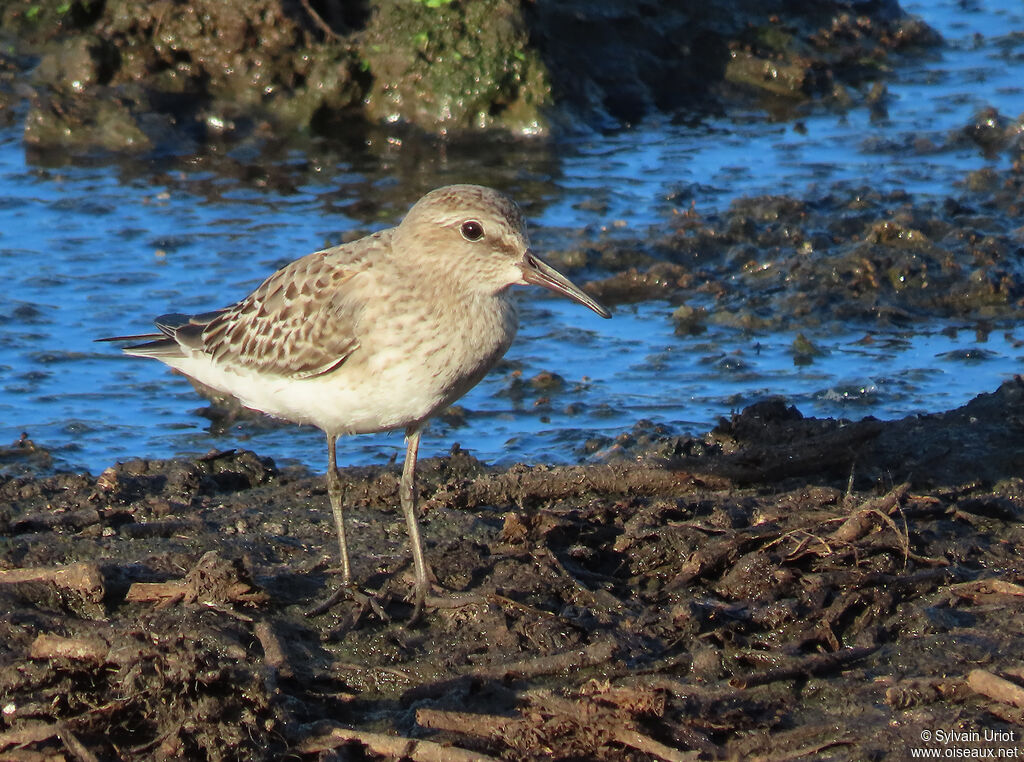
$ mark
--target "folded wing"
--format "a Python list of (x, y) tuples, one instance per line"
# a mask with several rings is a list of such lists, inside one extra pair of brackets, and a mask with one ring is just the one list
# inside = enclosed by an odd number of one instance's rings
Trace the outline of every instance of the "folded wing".
[[(217, 363), (290, 378), (311, 378), (331, 372), (343, 364), (360, 346), (360, 327), (368, 282), (364, 270), (375, 246), (363, 247), (358, 261), (346, 261), (347, 246), (309, 254), (279, 270), (248, 296), (230, 307), (201, 315), (168, 314), (157, 318), (155, 324), (161, 333), (117, 338), (145, 342), (123, 348), (127, 354), (163, 359), (173, 365), (173, 358), (201, 352)], [(388, 240), (379, 233), (375, 245), (387, 245)]]

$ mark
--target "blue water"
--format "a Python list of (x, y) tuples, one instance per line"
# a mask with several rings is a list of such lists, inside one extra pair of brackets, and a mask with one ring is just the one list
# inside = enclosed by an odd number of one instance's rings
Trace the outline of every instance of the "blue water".
[[(127, 160), (57, 168), (27, 162), (17, 126), (0, 128), (0, 268), (7, 294), (0, 306), (0, 444), (14, 441), (23, 431), (54, 452), (58, 467), (98, 470), (132, 456), (161, 457), (244, 445), (283, 462), (300, 461), (322, 469), (323, 441), (318, 431), (254, 420), (216, 434), (196, 411), (205, 406), (187, 382), (155, 362), (126, 358), (94, 337), (146, 331), (154, 314), (218, 308), (242, 296), (280, 265), (355, 230), (364, 232), (394, 223), (423, 190), (453, 181), (497, 184), (525, 204), (538, 250), (611, 230), (637, 235), (664, 222), (679, 203), (669, 199), (680, 190), (703, 213), (725, 209), (735, 197), (779, 192), (810, 199), (838, 183), (908, 191), (920, 199), (950, 195), (966, 171), (1007, 163), (949, 139), (985, 106), (1014, 118), (1024, 107), (1024, 43), (1011, 32), (1024, 30), (1024, 4), (1003, 0), (997, 3), (907, 3), (946, 38), (948, 47), (926, 58), (905, 60), (890, 73), (885, 112), (859, 107), (841, 115), (819, 107), (784, 122), (756, 110), (684, 125), (659, 117), (624, 132), (551, 146), (496, 147), (491, 155), (423, 154), (384, 139), (356, 157), (322, 145), (271, 157), (236, 154), (187, 166)], [(751, 335), (715, 326), (697, 338), (674, 335), (670, 305), (655, 302), (622, 308), (607, 322), (577, 306), (523, 289), (522, 333), (503, 364), (463, 400), (465, 423), (434, 422), (424, 438), (424, 456), (446, 452), (454, 441), (489, 461), (576, 461), (585, 457), (584, 443), (592, 436), (614, 437), (644, 417), (692, 434), (705, 431), (723, 416), (769, 394), (783, 394), (808, 415), (892, 418), (955, 407), (1020, 370), (1023, 337), (1002, 329), (982, 336), (966, 325), (927, 324), (907, 333), (867, 334), (864, 329), (806, 335), (825, 352), (808, 365), (794, 363), (791, 334)], [(347, 463), (381, 462), (402, 449), (400, 434), (355, 437), (341, 444), (339, 459)], [(521, 382), (541, 371), (557, 372), (567, 383), (549, 398)], [(935, 148), (921, 153), (906, 148), (925, 136)], [(384, 210), (369, 219), (365, 208)]]

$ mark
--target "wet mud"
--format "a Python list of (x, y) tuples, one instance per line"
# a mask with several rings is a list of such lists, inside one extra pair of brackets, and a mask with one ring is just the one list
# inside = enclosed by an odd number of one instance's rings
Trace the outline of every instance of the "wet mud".
[[(323, 477), (242, 451), (217, 452), (196, 460), (126, 461), (98, 475), (7, 476), (0, 483), (0, 754), (4, 760), (337, 759), (902, 759), (934, 729), (1019, 734), (1024, 720), (1024, 565), (1021, 556), (1024, 503), (1024, 382), (1017, 378), (955, 411), (888, 422), (808, 419), (782, 399), (765, 400), (726, 420), (703, 437), (631, 436), (606, 452), (606, 462), (587, 466), (492, 468), (461, 449), (421, 463), (420, 496), (424, 534), (440, 600), (417, 626), (405, 627), (411, 573), (394, 466), (343, 469), (356, 576), (376, 600), (373, 608), (348, 600), (315, 617), (305, 614), (334, 589), (334, 533)], [(39, 457), (29, 441), (21, 441), (5, 457)]]

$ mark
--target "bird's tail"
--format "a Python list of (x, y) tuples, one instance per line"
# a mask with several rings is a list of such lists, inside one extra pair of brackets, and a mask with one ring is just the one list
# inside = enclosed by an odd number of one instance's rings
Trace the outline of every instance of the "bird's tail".
[(133, 356), (163, 358), (184, 355), (183, 350), (176, 338), (177, 331), (186, 325), (201, 325), (218, 313), (211, 313), (194, 316), (178, 313), (159, 316), (154, 322), (160, 332), (99, 338), (96, 342), (141, 342), (122, 347), (124, 353)]

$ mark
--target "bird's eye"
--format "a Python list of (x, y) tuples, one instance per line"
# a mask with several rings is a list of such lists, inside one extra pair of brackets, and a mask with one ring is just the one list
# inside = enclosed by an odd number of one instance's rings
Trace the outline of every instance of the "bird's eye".
[(471, 242), (480, 240), (484, 234), (484, 230), (482, 225), (479, 221), (473, 220), (469, 220), (462, 223), (461, 228), (461, 234), (466, 240)]

